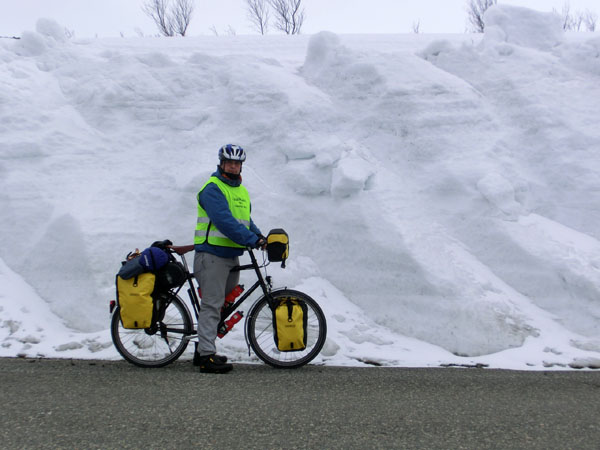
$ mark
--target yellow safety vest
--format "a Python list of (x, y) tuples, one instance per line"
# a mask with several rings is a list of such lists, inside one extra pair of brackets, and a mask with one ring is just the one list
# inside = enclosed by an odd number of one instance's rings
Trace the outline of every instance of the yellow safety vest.
[[(200, 192), (210, 183), (215, 183), (219, 188), (225, 197), (229, 206), (232, 215), (239, 223), (243, 224), (246, 228), (250, 229), (250, 198), (247, 190), (244, 186), (240, 185), (236, 187), (228, 185), (213, 175), (202, 188)], [(237, 244), (221, 232), (211, 221), (206, 212), (198, 201), (198, 216), (194, 240), (194, 244), (204, 244), (207, 240), (210, 245), (238, 248), (245, 248), (245, 246)]]

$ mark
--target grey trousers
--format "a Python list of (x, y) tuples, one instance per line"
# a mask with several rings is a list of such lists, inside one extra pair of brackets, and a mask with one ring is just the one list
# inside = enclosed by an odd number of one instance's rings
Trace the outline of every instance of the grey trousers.
[(194, 260), (194, 275), (200, 287), (202, 295), (198, 324), (198, 344), (197, 351), (200, 356), (216, 353), (215, 341), (217, 337), (217, 327), (220, 320), (220, 310), (224, 303), (225, 296), (239, 283), (240, 272), (229, 272), (234, 267), (239, 265), (239, 258), (222, 258), (205, 252), (196, 252)]

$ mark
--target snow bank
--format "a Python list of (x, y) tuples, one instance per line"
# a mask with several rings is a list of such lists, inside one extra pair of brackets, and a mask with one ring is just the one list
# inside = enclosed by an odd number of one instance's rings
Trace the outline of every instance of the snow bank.
[[(64, 322), (52, 313), (48, 305), (20, 276), (9, 269), (4, 262), (0, 259), (0, 279), (2, 283), (3, 289), (0, 293), (0, 312), (2, 319), (0, 323), (0, 356), (55, 357), (64, 357), (88, 359), (95, 358), (116, 358), (116, 351), (112, 345), (108, 330), (98, 333), (77, 333), (65, 326)], [(108, 320), (108, 308), (103, 317)], [(85, 314), (85, 309), (80, 309), (79, 314)]]
[(574, 44), (567, 43), (556, 50), (562, 59), (564, 64), (569, 67), (572, 67), (597, 76), (600, 76), (600, 37), (594, 37), (580, 43)]
[[(210, 37), (173, 40), (145, 38), (64, 42), (58, 24), (40, 20), (36, 32), (25, 33), (20, 41), (0, 42), (0, 152), (2, 235), (10, 237), (0, 249), (2, 282), (8, 287), (0, 300), (1, 355), (117, 358), (108, 335), (107, 301), (114, 297), (114, 274), (126, 252), (166, 237), (181, 245), (192, 241), (196, 191), (215, 168), (217, 148), (227, 141), (242, 144), (250, 155), (242, 173), (253, 199), (253, 218), (263, 231), (282, 226), (291, 235), (292, 249), (287, 270), (270, 268), (277, 285), (300, 288), (319, 300), (327, 314), (331, 331), (319, 363), (349, 365), (375, 364), (413, 366), (456, 364), (528, 369), (593, 366), (599, 362), (600, 210), (589, 205), (600, 204), (597, 152), (600, 140), (596, 98), (600, 98), (596, 40), (562, 40), (550, 15), (501, 5), (488, 11), (486, 36), (337, 36), (330, 33), (289, 37)], [(236, 361), (251, 361), (240, 328), (218, 345)]]
[(518, 6), (504, 5), (494, 5), (486, 10), (483, 18), (485, 25), (485, 41), (505, 42), (519, 46), (545, 50), (551, 49), (563, 41), (564, 35), (560, 16), (555, 13), (543, 13)]
[(57, 22), (51, 19), (42, 18), (37, 21), (36, 26), (36, 31), (40, 34), (47, 37), (52, 39), (57, 42), (62, 43), (66, 42), (67, 38), (66, 39), (65, 28), (60, 26)]

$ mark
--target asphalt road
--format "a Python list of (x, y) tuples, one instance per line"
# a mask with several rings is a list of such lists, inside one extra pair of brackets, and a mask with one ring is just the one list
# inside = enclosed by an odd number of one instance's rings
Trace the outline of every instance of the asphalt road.
[(178, 362), (161, 369), (139, 369), (125, 362), (9, 359), (0, 359), (0, 447), (4, 449), (22, 448), (109, 449), (145, 448), (182, 449), (190, 448), (269, 449), (315, 448), (326, 449), (424, 448), (429, 449), (489, 448), (600, 449), (600, 372), (527, 372), (448, 368), (430, 369), (305, 367), (297, 370), (278, 370), (262, 365), (236, 365), (233, 372), (223, 375), (199, 374), (189, 362)]

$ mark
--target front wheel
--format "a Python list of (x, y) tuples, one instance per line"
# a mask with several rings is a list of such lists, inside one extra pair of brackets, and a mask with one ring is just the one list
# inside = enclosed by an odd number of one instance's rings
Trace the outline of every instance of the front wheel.
[(114, 311), (111, 323), (111, 334), (114, 345), (123, 358), (132, 364), (142, 367), (162, 367), (176, 360), (186, 349), (188, 342), (185, 338), (192, 333), (192, 322), (188, 309), (180, 298), (171, 294), (167, 294), (158, 299), (161, 303), (159, 320), (150, 328), (144, 329), (124, 329), (120, 319), (120, 312), (118, 306)]
[(256, 355), (264, 362), (274, 367), (283, 368), (296, 368), (304, 365), (313, 360), (320, 352), (325, 342), (326, 336), (326, 321), (325, 316), (316, 301), (304, 293), (293, 290), (283, 289), (271, 293), (271, 297), (277, 302), (288, 299), (294, 301), (303, 302), (306, 306), (307, 321), (306, 340), (306, 347), (299, 351), (279, 351), (274, 339), (273, 318), (267, 297), (263, 297), (254, 304), (249, 311), (246, 323), (246, 330), (249, 343)]

